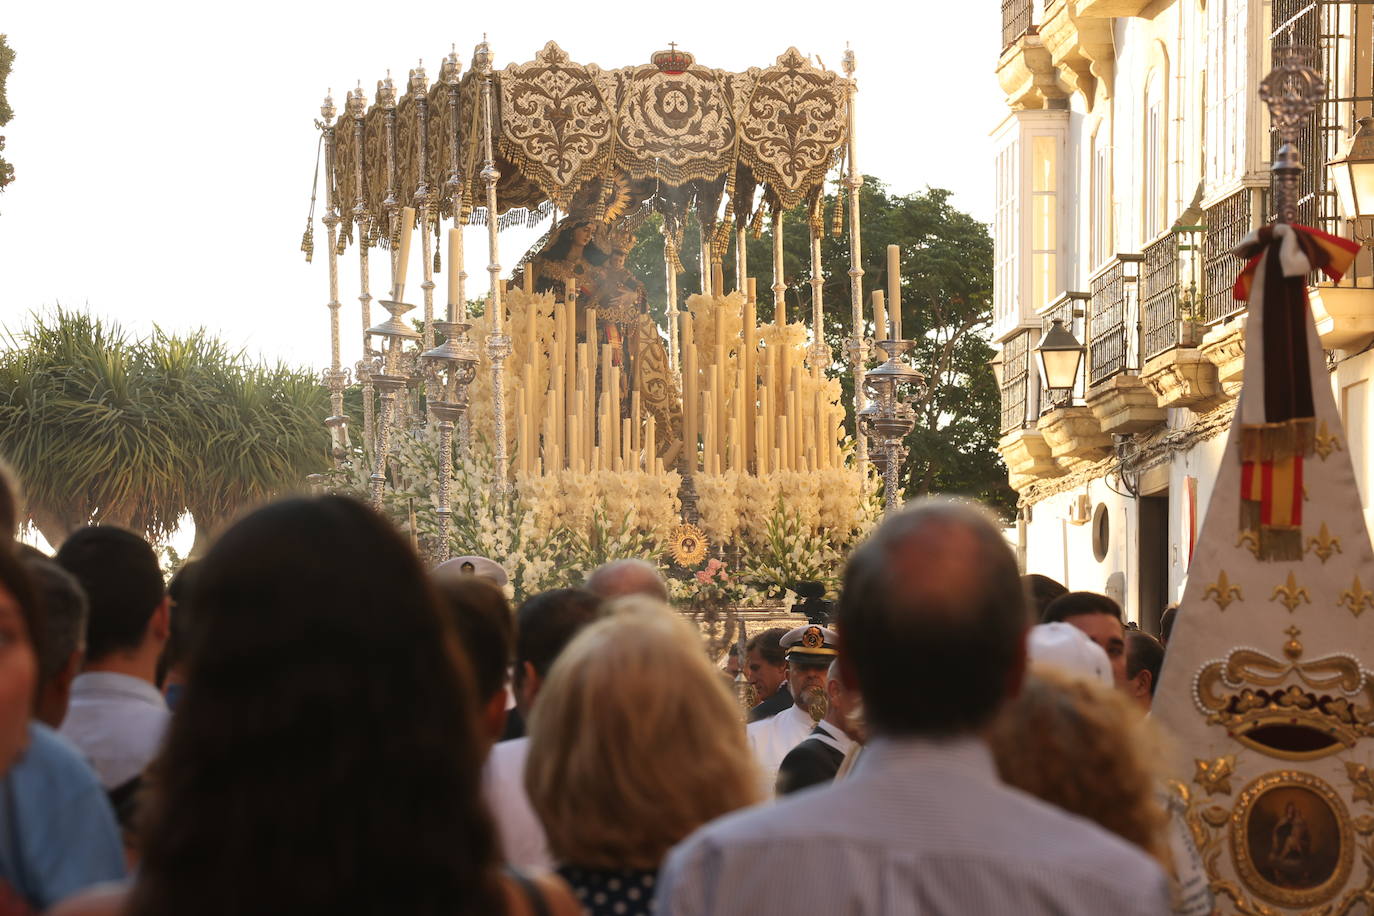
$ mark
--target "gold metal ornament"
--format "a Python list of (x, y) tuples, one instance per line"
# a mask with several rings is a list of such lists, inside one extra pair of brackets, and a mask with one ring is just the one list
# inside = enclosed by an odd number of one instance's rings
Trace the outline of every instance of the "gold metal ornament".
[(1259, 541), (1258, 532), (1251, 530), (1244, 530), (1239, 533), (1236, 545), (1238, 547), (1246, 547), (1257, 559), (1259, 556)]
[(1231, 844), (1234, 863), (1243, 883), (1257, 896), (1284, 907), (1310, 907), (1333, 899), (1344, 886), (1353, 864), (1356, 843), (1352, 820), (1343, 802), (1333, 788), (1313, 774), (1286, 769), (1261, 776), (1242, 790), (1231, 818)]
[(1193, 780), (1205, 790), (1208, 796), (1219, 794), (1230, 795), (1232, 791), (1230, 777), (1234, 774), (1236, 759), (1234, 755), (1226, 755), (1212, 760), (1200, 759), (1195, 760), (1196, 772)]
[(1217, 581), (1209, 585), (1202, 595), (1203, 600), (1210, 598), (1215, 601), (1219, 609), (1224, 612), (1228, 606), (1236, 600), (1244, 600), (1241, 588), (1237, 585), (1233, 585), (1229, 580), (1226, 572), (1222, 569)]
[(1374, 594), (1364, 588), (1358, 575), (1355, 575), (1351, 587), (1341, 592), (1337, 605), (1344, 607), (1357, 617), (1368, 607), (1374, 608)]
[(1333, 537), (1329, 532), (1327, 524), (1323, 522), (1316, 537), (1308, 538), (1308, 550), (1316, 554), (1324, 564), (1333, 554), (1343, 552), (1339, 537)]
[(1363, 801), (1374, 805), (1374, 775), (1367, 766), (1353, 761), (1346, 761), (1347, 776), (1352, 786), (1352, 797), (1354, 801)]
[(673, 528), (669, 533), (669, 553), (675, 562), (682, 566), (693, 566), (705, 559), (708, 547), (708, 541), (703, 531), (696, 525), (688, 523)]
[(1224, 727), (1239, 743), (1268, 756), (1301, 761), (1317, 759), (1354, 747), (1359, 740), (1374, 736), (1374, 685), (1353, 656), (1340, 654), (1299, 662), (1303, 649), (1296, 628), (1288, 628), (1289, 641), (1283, 646), (1288, 661), (1246, 647), (1233, 650), (1227, 658), (1203, 664), (1194, 680), (1193, 699), (1209, 723)]
[(1311, 604), (1310, 596), (1305, 588), (1298, 585), (1294, 572), (1290, 571), (1285, 584), (1275, 587), (1270, 601), (1279, 600), (1291, 613), (1295, 611), (1299, 604), (1304, 602)]

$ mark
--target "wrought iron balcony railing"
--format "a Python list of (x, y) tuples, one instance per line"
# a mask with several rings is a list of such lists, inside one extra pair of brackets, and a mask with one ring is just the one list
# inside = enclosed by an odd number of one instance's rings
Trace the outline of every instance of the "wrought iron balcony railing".
[(1030, 424), (1039, 413), (1039, 390), (1038, 375), (1031, 364), (1034, 330), (1027, 329), (1006, 340), (1002, 350), (1003, 368), (1003, 379), (1001, 387), (1001, 430), (1004, 434), (1025, 427)]
[(1025, 34), (1035, 31), (1032, 21), (1033, 0), (1002, 0), (1002, 27), (1003, 49), (1007, 48)]
[(1143, 252), (1140, 286), (1141, 348), (1142, 360), (1148, 360), (1191, 340), (1189, 336), (1192, 323), (1198, 319), (1203, 290), (1202, 253), (1204, 230), (1201, 226), (1177, 226), (1168, 233), (1146, 247)]
[(1253, 202), (1256, 192), (1248, 188), (1244, 188), (1205, 210), (1206, 227), (1203, 248), (1202, 322), (1215, 322), (1243, 310), (1245, 304), (1232, 298), (1232, 288), (1240, 263), (1233, 251), (1251, 230), (1253, 222)]
[(1092, 280), (1087, 319), (1089, 333), (1088, 366), (1088, 385), (1096, 385), (1120, 373), (1138, 368), (1138, 354), (1134, 339), (1138, 323), (1137, 297), (1136, 290), (1141, 255), (1120, 254)]

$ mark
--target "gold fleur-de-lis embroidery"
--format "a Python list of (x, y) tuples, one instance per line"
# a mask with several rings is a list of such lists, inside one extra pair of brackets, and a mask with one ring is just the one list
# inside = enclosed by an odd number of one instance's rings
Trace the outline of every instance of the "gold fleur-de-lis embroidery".
[(1226, 755), (1213, 760), (1195, 759), (1196, 768), (1194, 781), (1204, 789), (1208, 796), (1219, 794), (1231, 795), (1232, 789), (1229, 777), (1234, 774), (1235, 762), (1235, 755)]
[(1332, 452), (1342, 448), (1340, 441), (1335, 435), (1329, 432), (1327, 422), (1323, 420), (1315, 437), (1314, 444), (1315, 451), (1319, 454), (1324, 462)]
[(1308, 539), (1308, 551), (1316, 554), (1324, 564), (1333, 554), (1343, 552), (1339, 537), (1334, 537), (1330, 535), (1327, 524), (1323, 521), (1317, 536)]
[(1202, 597), (1204, 601), (1210, 598), (1215, 601), (1219, 609), (1224, 612), (1228, 606), (1236, 600), (1244, 600), (1241, 587), (1231, 584), (1225, 571), (1221, 570), (1217, 581), (1209, 585), (1203, 593)]
[(1358, 575), (1356, 575), (1350, 588), (1342, 592), (1338, 601), (1338, 605), (1347, 608), (1354, 616), (1358, 617), (1366, 607), (1374, 608), (1374, 593), (1365, 590)]
[(1305, 588), (1298, 585), (1294, 572), (1290, 571), (1285, 584), (1276, 586), (1270, 600), (1280, 600), (1291, 614), (1301, 602), (1311, 603), (1310, 596)]
[(1242, 530), (1239, 535), (1236, 545), (1238, 547), (1246, 547), (1254, 555), (1258, 558), (1259, 554), (1259, 545), (1258, 532), (1251, 530)]

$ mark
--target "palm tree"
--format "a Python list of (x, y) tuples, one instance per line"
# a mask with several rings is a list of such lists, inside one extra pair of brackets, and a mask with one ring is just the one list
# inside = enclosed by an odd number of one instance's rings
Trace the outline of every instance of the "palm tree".
[(311, 372), (252, 364), (203, 330), (177, 337), (158, 330), (143, 340), (132, 340), (121, 328), (81, 314), (59, 309), (50, 317), (35, 316), (25, 330), (8, 338), (12, 348), (0, 355), (0, 448), (24, 483), (28, 516), (51, 544), (57, 545), (75, 528), (98, 522), (118, 524), (162, 541), (188, 511), (197, 525), (197, 545), (240, 509), (302, 485), (308, 474), (328, 468), (329, 438), (320, 421), (327, 412), (327, 395)]

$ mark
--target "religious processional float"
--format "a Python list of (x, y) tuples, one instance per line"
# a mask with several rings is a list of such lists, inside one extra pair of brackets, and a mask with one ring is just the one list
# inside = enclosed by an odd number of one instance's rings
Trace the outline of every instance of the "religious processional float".
[[(644, 63), (611, 70), (577, 63), (551, 41), (529, 62), (496, 69), (485, 41), (465, 73), (451, 52), (431, 86), (422, 67), (412, 70), (402, 96), (388, 75), (370, 103), (362, 87), (349, 92), (341, 116), (327, 97), (318, 122), (325, 166), (332, 360), (327, 372), (336, 470), (321, 485), (364, 494), (410, 531), (420, 549), (440, 561), (456, 550), (499, 558), (508, 566), (518, 596), (566, 582), (568, 572), (619, 556), (661, 557), (679, 601), (707, 608), (772, 603), (801, 580), (833, 581), (846, 552), (881, 511), (870, 469), (883, 474), (890, 505), (914, 414), (906, 403), (924, 381), (904, 360), (911, 343), (901, 339), (895, 246), (888, 252), (892, 326), (880, 315), (878, 366), (868, 369), (874, 341), (865, 339), (854, 126), (854, 56), (846, 51), (843, 77), (789, 49), (769, 67), (736, 72), (706, 68), (675, 46)], [(824, 340), (820, 244), (824, 231), (842, 232), (848, 209), (852, 336), (845, 359), (855, 376), (857, 431), (848, 433), (836, 357)], [(787, 315), (782, 266), (783, 213), (803, 206), (811, 254), (811, 315)], [(643, 282), (624, 266), (638, 230), (656, 213), (663, 227), (667, 322), (652, 318)], [(356, 248), (364, 355), (351, 372), (340, 364), (340, 264), (350, 244)], [(773, 233), (772, 320), (761, 323), (744, 244), (767, 224)], [(485, 302), (469, 307), (461, 232), (485, 225), (490, 258)], [(506, 278), (500, 265), (499, 232), (550, 220), (552, 226)], [(701, 252), (701, 288), (682, 301), (678, 281), (687, 244)], [(372, 311), (372, 249), (386, 253), (389, 280), (379, 323)], [(419, 321), (405, 300), (415, 248), (421, 269)], [(823, 186), (837, 169), (841, 196), (827, 215)], [(733, 244), (736, 268), (728, 289), (721, 264)], [(435, 310), (436, 275), (446, 270), (446, 300)], [(356, 389), (362, 418), (344, 413)]]
[(1336, 280), (1351, 264), (1359, 245), (1295, 223), (1300, 162), (1296, 135), (1325, 91), (1310, 47), (1274, 49), (1275, 68), (1261, 84), (1278, 142), (1272, 169), (1276, 222), (1257, 230), (1236, 252), (1247, 260), (1234, 289), (1237, 299), (1248, 299), (1244, 382), (1166, 656), (1153, 711), (1176, 747), (1169, 796), (1176, 831), (1175, 869), (1183, 880), (1178, 912), (1270, 916), (1292, 913), (1344, 916), (1374, 912), (1374, 672), (1374, 633), (1364, 612), (1374, 610), (1374, 559), (1343, 427), (1309, 306), (1307, 280), (1318, 271)]

